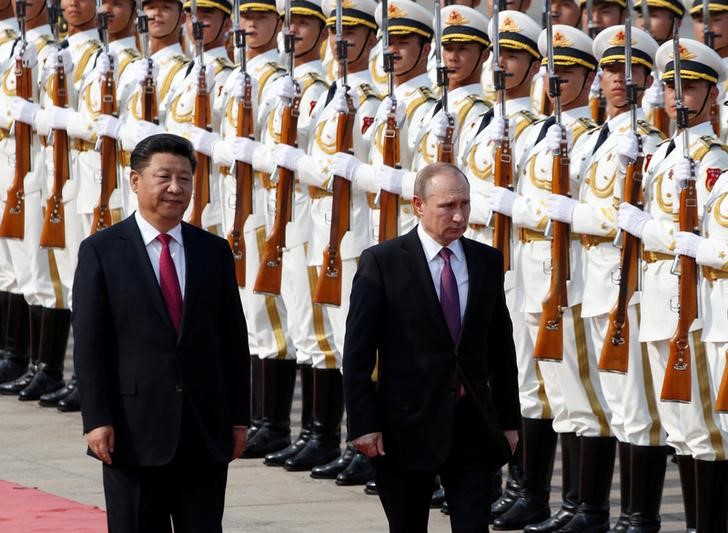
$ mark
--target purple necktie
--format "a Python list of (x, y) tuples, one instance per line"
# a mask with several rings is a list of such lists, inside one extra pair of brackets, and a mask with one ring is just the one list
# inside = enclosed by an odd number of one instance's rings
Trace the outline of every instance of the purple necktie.
[(169, 245), (172, 238), (169, 234), (160, 234), (155, 238), (160, 241), (162, 245), (159, 266), (159, 281), (161, 290), (170, 318), (177, 333), (179, 333), (179, 329), (182, 315), (182, 295), (176, 269), (170, 252)]
[(460, 303), (457, 282), (452, 269), (450, 260), (453, 253), (449, 248), (442, 248), (438, 255), (443, 259), (444, 263), (440, 278), (440, 301), (443, 313), (449, 330), (454, 343), (457, 344), (459, 339), (461, 324)]

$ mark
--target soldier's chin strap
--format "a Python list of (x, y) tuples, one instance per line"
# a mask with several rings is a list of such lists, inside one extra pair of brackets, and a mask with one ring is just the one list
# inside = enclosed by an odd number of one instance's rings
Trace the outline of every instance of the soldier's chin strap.
[(571, 100), (568, 102), (563, 102), (562, 100), (562, 109), (567, 107), (581, 96), (586, 86), (586, 83), (589, 71), (587, 71), (583, 79), (582, 85), (576, 96)]
[(370, 35), (373, 30), (369, 27), (368, 30), (363, 42), (362, 47), (358, 55), (353, 59), (347, 61), (347, 64), (351, 64), (359, 60), (364, 52), (367, 48), (366, 43), (369, 38)]
[(158, 38), (160, 39), (160, 40), (168, 37), (174, 33), (179, 31), (181, 25), (181, 21), (182, 15), (184, 11), (182, 7), (180, 7), (177, 20), (172, 30), (166, 34)]
[(425, 43), (421, 41), (421, 43), (419, 49), (418, 55), (412, 66), (409, 69), (402, 73), (397, 75), (398, 76), (405, 76), (407, 75), (413, 70), (417, 67), (421, 59), (424, 48)]
[(299, 54), (294, 54), (294, 58), (298, 58), (306, 55), (316, 48), (316, 46), (318, 46), (320, 42), (321, 36), (326, 26), (324, 23), (321, 27), (317, 37), (314, 41), (314, 43), (310, 48), (303, 52)]
[[(528, 81), (530, 83), (531, 80), (529, 75), (531, 67), (536, 60), (534, 57), (529, 63), (528, 67), (525, 72), (524, 75), (521, 80), (517, 84), (512, 87), (512, 89), (515, 89), (520, 87)], [(507, 74), (507, 76), (511, 76), (511, 74)]]
[(263, 48), (267, 47), (276, 37), (278, 33), (277, 28), (278, 30), (278, 23), (280, 22), (280, 18), (279, 18), (272, 33), (270, 38), (262, 44), (258, 46), (254, 46), (248, 45), (248, 48), (254, 49)]

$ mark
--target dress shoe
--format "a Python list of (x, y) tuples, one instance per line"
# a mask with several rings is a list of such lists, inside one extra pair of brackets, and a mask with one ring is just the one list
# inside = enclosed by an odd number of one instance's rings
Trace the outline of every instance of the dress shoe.
[(286, 460), (298, 454), (305, 446), (311, 436), (310, 430), (306, 431), (302, 431), (298, 438), (287, 447), (283, 449), (265, 456), (264, 463), (269, 466), (284, 466)]
[(518, 498), (518, 494), (512, 492), (506, 491), (500, 498), (491, 505), (491, 509), (490, 516), (492, 520), (500, 516), (508, 510), (515, 502)]
[(566, 508), (562, 506), (562, 508), (546, 520), (542, 522), (528, 525), (524, 528), (524, 532), (531, 533), (552, 533), (558, 531), (571, 521), (576, 511), (576, 508)]
[(446, 502), (446, 498), (444, 488), (440, 486), (440, 487), (435, 490), (432, 495), (430, 506), (430, 508), (436, 508), (441, 509)]
[(19, 359), (12, 356), (0, 359), (0, 383), (6, 383), (14, 380), (23, 375), (28, 367), (28, 363), (27, 360)]
[(625, 533), (629, 531), (629, 516), (624, 515), (620, 515), (617, 521), (610, 531), (613, 533)]
[(442, 506), (440, 510), (441, 513), (447, 515), (449, 515), (449, 507), (447, 501), (445, 501)]
[(493, 525), (493, 530), (506, 530), (523, 529), (526, 525), (539, 523), (549, 518), (550, 514), (550, 509), (548, 499), (542, 497), (538, 497), (519, 497), (513, 504), (510, 509), (494, 520)]
[(309, 471), (317, 466), (324, 465), (333, 461), (340, 457), (341, 450), (338, 442), (328, 441), (313, 437), (297, 455), (286, 460), (283, 467), (288, 471)]
[(364, 490), (364, 493), (368, 495), (378, 495), (378, 491), (377, 486), (375, 480), (371, 480), (366, 483)]
[(59, 401), (70, 395), (76, 388), (76, 383), (74, 379), (68, 381), (65, 386), (56, 391), (44, 394), (39, 398), (39, 405), (43, 407), (55, 407), (58, 405)]
[(80, 396), (77, 388), (75, 388), (70, 394), (58, 402), (58, 410), (62, 412), (77, 412), (81, 410)]
[(608, 514), (605, 516), (604, 512), (600, 509), (597, 510), (592, 514), (581, 505), (579, 510), (573, 517), (570, 522), (560, 529), (558, 533), (607, 533), (609, 530), (609, 523)]
[(334, 460), (326, 464), (314, 467), (311, 472), (311, 477), (317, 479), (336, 479), (338, 475), (344, 471), (351, 463), (357, 452), (352, 446), (347, 446), (343, 453)]
[(374, 477), (374, 468), (368, 457), (361, 452), (357, 452), (349, 465), (343, 472), (339, 473), (336, 479), (336, 484), (340, 486), (345, 486), (364, 485)]
[(71, 323), (71, 313), (69, 309), (42, 308), (40, 337), (38, 345), (39, 370), (25, 389), (19, 392), (19, 401), (36, 401), (44, 394), (55, 392), (64, 386), (63, 374), (64, 362)]
[(244, 459), (257, 458), (262, 458), (269, 454), (279, 451), (286, 448), (291, 444), (290, 433), (286, 431), (278, 431), (269, 427), (264, 426), (257, 431), (253, 437), (249, 440), (245, 450), (240, 457)]
[(40, 370), (35, 374), (28, 385), (24, 389), (19, 392), (18, 397), (19, 401), (34, 401), (39, 400), (42, 395), (57, 391), (64, 387), (65, 383), (62, 376), (48, 371), (42, 362)]
[(16, 395), (28, 386), (37, 371), (37, 365), (30, 365), (22, 375), (14, 380), (0, 384), (0, 395)]

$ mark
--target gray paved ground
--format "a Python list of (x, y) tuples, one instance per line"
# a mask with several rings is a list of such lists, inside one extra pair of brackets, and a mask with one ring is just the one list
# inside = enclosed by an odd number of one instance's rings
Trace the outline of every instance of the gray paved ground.
[[(290, 473), (277, 468), (265, 467), (260, 460), (238, 460), (230, 470), (224, 523), (226, 532), (386, 532), (386, 524), (377, 498), (364, 495), (361, 487), (337, 487), (333, 482), (312, 480), (307, 473)], [(0, 396), (0, 480), (13, 481), (87, 504), (104, 507), (99, 463), (86, 457), (79, 414), (62, 414), (52, 409), (44, 409), (33, 403), (18, 402), (16, 398)], [(668, 462), (668, 474), (663, 500), (663, 532), (684, 531), (677, 468)], [(438, 511), (432, 511), (429, 531), (436, 532), (449, 531), (447, 518)], [(560, 499), (561, 467), (557, 457), (553, 483), (552, 504), (557, 505)], [(618, 477), (615, 473), (612, 497), (612, 513), (618, 512)], [(298, 416), (300, 405), (297, 397), (294, 406), (294, 421)]]

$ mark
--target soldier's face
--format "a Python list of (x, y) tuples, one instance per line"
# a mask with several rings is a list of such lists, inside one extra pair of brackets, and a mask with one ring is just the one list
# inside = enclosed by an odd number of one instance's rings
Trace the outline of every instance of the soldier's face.
[(443, 61), (448, 70), (448, 76), (450, 81), (456, 84), (462, 83), (477, 72), (479, 76), (482, 65), (488, 57), (488, 53), (479, 43), (448, 43), (443, 46)]
[(575, 0), (552, 0), (551, 7), (552, 24), (561, 24), (575, 27), (579, 25), (581, 14), (581, 8)]
[[(618, 4), (610, 2), (599, 2), (593, 4), (591, 18), (593, 25), (598, 31), (615, 25), (622, 24), (624, 20), (624, 9)], [(588, 25), (587, 10), (583, 8), (583, 28), (587, 29)]]
[[(714, 43), (713, 48), (717, 50), (728, 47), (728, 13), (724, 12), (710, 13), (709, 29), (713, 32), (714, 38)], [(700, 15), (693, 22), (694, 34), (697, 40), (703, 42), (703, 36), (704, 27), (702, 11)]]
[(297, 37), (294, 46), (295, 55), (304, 54), (313, 49), (325, 34), (326, 30), (323, 25), (323, 21), (313, 16), (291, 15), (291, 33)]
[(77, 27), (83, 26), (96, 17), (96, 7), (95, 0), (61, 0), (61, 7), (63, 11), (63, 15), (65, 19), (70, 26)]
[(507, 74), (505, 84), (507, 90), (517, 87), (527, 81), (538, 72), (539, 64), (532, 55), (527, 52), (507, 49), (501, 49), (500, 52), (501, 65)]
[[(666, 8), (659, 8), (650, 6), (648, 9), (649, 14), (650, 32), (652, 36), (660, 45), (671, 38), (673, 29), (674, 12)], [(645, 30), (645, 26), (641, 11), (637, 11), (636, 26)], [(678, 20), (678, 25), (680, 25), (681, 20)], [(702, 30), (701, 33), (695, 35), (702, 35)]]
[(185, 211), (191, 199), (193, 178), (192, 166), (187, 158), (175, 154), (157, 153), (150, 158), (148, 165), (139, 172), (132, 170), (130, 175), (132, 190), (136, 193), (140, 212), (152, 222), (156, 220), (162, 220), (173, 225), (182, 220)]
[[(625, 68), (624, 63), (614, 63), (602, 66), (602, 74), (600, 86), (609, 105), (622, 111), (626, 110), (627, 100), (626, 95)], [(633, 65), (632, 74), (633, 83), (639, 88), (649, 86), (652, 82), (652, 77), (647, 75), (646, 69), (642, 66), (637, 65)]]
[(585, 67), (577, 66), (560, 66), (556, 68), (556, 73), (561, 80), (561, 101), (562, 105), (567, 105), (575, 101), (589, 91), (594, 76), (593, 72), (589, 72)]
[[(513, 10), (523, 12), (527, 12), (531, 4), (531, 0), (506, 0), (504, 9), (509, 10)], [(491, 16), (493, 12), (493, 0), (486, 0), (486, 7), (488, 15)]]
[(266, 46), (273, 42), (278, 31), (281, 20), (280, 16), (276, 13), (272, 11), (262, 11), (246, 10), (241, 13), (241, 27), (246, 33), (246, 42), (249, 47), (256, 48)]
[(425, 231), (444, 247), (462, 236), (467, 228), (470, 212), (470, 190), (468, 182), (462, 175), (449, 172), (444, 172), (433, 177), (430, 182), (423, 199), (415, 195), (413, 199), (413, 206)]
[(108, 16), (109, 33), (114, 34), (119, 33), (129, 26), (134, 17), (135, 11), (134, 3), (129, 0), (104, 0), (103, 7)]
[(422, 39), (417, 35), (413, 34), (407, 35), (394, 35), (390, 36), (390, 50), (394, 55), (394, 71), (395, 75), (401, 75), (410, 71), (419, 63), (425, 66), (430, 50), (430, 42), (422, 43)]
[[(343, 26), (342, 33), (342, 37), (348, 44), (348, 64), (362, 57), (364, 53), (364, 48), (372, 45), (371, 40), (373, 33), (367, 26), (360, 25), (354, 26)], [(336, 36), (333, 30), (329, 32), (329, 45), (332, 50), (336, 51)]]
[[(712, 84), (704, 80), (688, 80), (683, 78), (682, 83), (683, 101), (683, 105), (690, 110), (689, 117), (689, 124), (694, 125), (699, 124), (708, 120), (711, 106), (710, 102), (716, 98), (718, 94), (717, 88)], [(675, 89), (674, 81), (670, 80), (665, 82), (664, 94), (665, 98), (665, 109), (670, 119), (675, 121), (677, 114), (676, 110)]]
[[(206, 8), (198, 7), (197, 14), (199, 22), (202, 22), (204, 28), (203, 33), (203, 40), (204, 44), (208, 44), (214, 41), (219, 40), (223, 33), (223, 26), (229, 24), (230, 18), (220, 10), (215, 8)], [(186, 20), (186, 28), (189, 36), (193, 36), (193, 26), (192, 17), (188, 16)]]
[(154, 38), (162, 38), (171, 34), (180, 27), (185, 17), (180, 4), (175, 0), (152, 0), (144, 3), (143, 9), (148, 18), (149, 34)]

